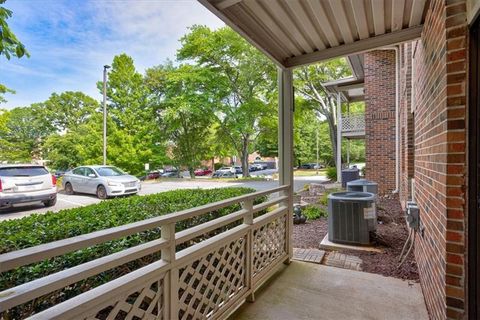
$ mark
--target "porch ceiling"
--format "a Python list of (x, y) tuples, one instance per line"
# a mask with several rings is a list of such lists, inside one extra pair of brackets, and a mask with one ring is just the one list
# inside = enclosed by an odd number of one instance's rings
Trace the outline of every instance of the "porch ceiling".
[(282, 67), (293, 67), (360, 52), (416, 39), (420, 36), (429, 0), (197, 0)]

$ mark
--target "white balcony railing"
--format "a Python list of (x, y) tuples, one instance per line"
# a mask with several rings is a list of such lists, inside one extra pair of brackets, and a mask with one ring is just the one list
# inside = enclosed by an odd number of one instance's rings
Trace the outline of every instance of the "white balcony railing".
[(342, 117), (342, 133), (347, 134), (353, 134), (358, 133), (360, 134), (365, 132), (365, 114), (361, 113), (362, 114), (343, 114)]
[[(224, 317), (237, 307), (276, 271), (276, 267), (287, 260), (290, 243), (289, 235), (292, 222), (288, 217), (289, 189), (287, 185), (258, 192), (146, 220), (0, 255), (0, 271), (2, 272), (116, 239), (161, 227), (161, 238), (58, 272), (0, 292), (0, 311), (4, 311), (129, 262), (161, 251), (161, 259), (33, 315), (33, 319), (189, 319)], [(243, 208), (235, 212), (181, 231), (175, 232), (176, 223), (239, 203)], [(254, 199), (278, 192), (279, 196), (254, 206)], [(185, 243), (194, 244), (177, 252), (176, 247)], [(269, 208), (267, 212), (255, 218), (256, 214)], [(208, 238), (202, 241), (191, 241), (200, 237)], [(212, 231), (218, 232), (212, 236)]]

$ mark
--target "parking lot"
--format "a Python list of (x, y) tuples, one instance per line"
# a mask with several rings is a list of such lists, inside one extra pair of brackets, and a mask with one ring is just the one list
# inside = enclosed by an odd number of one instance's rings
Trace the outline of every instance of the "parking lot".
[[(152, 194), (169, 191), (177, 189), (182, 189), (199, 188), (206, 189), (239, 186), (249, 187), (258, 190), (264, 190), (278, 186), (278, 181), (271, 180), (267, 181), (222, 181), (206, 179), (180, 179), (176, 180), (172, 180), (156, 182), (146, 182), (142, 183), (142, 189), (139, 194), (144, 195)], [(67, 195), (60, 191), (57, 196), (57, 203), (54, 207), (48, 208), (44, 207), (41, 203), (32, 205), (13, 208), (6, 210), (0, 211), (0, 221), (5, 220), (19, 218), (30, 215), (34, 213), (44, 213), (48, 211), (56, 212), (65, 209), (79, 207), (97, 203), (101, 201), (96, 196), (83, 194)], [(325, 180), (325, 177), (296, 177), (295, 182), (294, 189), (299, 190), (306, 184)]]

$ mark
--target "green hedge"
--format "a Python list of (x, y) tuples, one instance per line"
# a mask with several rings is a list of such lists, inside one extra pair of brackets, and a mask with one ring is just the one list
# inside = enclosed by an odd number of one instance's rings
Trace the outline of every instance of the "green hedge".
[[(206, 190), (198, 189), (178, 190), (145, 196), (135, 196), (109, 200), (93, 205), (43, 214), (34, 214), (21, 219), (4, 221), (0, 223), (0, 254), (96, 231), (126, 224), (194, 207), (253, 192), (251, 188), (222, 188)], [(120, 239), (94, 246), (27, 266), (22, 267), (0, 274), (0, 291), (103, 256), (149, 241), (160, 238), (160, 229), (156, 228)], [(46, 297), (41, 298), (3, 314), (3, 318), (21, 318), (44, 309), (54, 303), (58, 303), (68, 298), (120, 276), (160, 258), (158, 253), (127, 264), (78, 283)], [(240, 209), (240, 205), (236, 204), (197, 218), (190, 219), (181, 223), (177, 223), (177, 231), (184, 229), (202, 222), (207, 221)], [(256, 199), (257, 203), (265, 199)]]

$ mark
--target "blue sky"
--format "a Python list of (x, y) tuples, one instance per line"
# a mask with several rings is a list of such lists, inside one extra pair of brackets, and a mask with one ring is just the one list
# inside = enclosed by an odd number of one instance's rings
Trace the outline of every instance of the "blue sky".
[(13, 11), (13, 17), (8, 20), (11, 29), (25, 45), (32, 57), (7, 61), (4, 57), (0, 59), (0, 82), (17, 92), (13, 95), (6, 95), (8, 102), (0, 107), (8, 109), (46, 100), (52, 92), (75, 91), (82, 91), (100, 100), (100, 95), (96, 87), (96, 82), (102, 79), (103, 65), (111, 63), (114, 56), (124, 52), (133, 57), (137, 68), (142, 73), (147, 68), (164, 62), (167, 58), (174, 59), (176, 51), (179, 47), (178, 39), (187, 32), (187, 27), (196, 24), (203, 24), (216, 29), (224, 24), (195, 0), (11, 0), (7, 0), (4, 6)]

